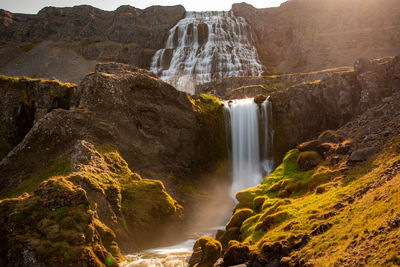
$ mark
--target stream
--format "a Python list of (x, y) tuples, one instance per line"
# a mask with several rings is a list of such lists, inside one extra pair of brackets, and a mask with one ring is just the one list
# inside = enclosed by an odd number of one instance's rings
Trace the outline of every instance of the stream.
[(193, 246), (198, 238), (202, 236), (214, 236), (218, 229), (224, 229), (224, 226), (210, 228), (204, 232), (193, 233), (191, 237), (187, 240), (183, 242), (171, 246), (155, 248), (150, 249), (141, 251), (136, 253), (124, 255), (127, 260), (119, 266), (126, 267), (184, 267), (188, 266), (188, 262), (193, 250)]

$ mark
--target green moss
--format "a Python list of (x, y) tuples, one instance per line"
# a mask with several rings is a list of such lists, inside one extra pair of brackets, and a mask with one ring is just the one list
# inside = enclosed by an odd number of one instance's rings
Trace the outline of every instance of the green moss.
[(15, 197), (20, 195), (25, 192), (30, 193), (38, 187), (40, 183), (51, 177), (56, 176), (62, 175), (66, 174), (70, 172), (70, 162), (65, 160), (56, 160), (48, 169), (40, 171), (39, 174), (33, 177), (26, 179), (13, 190), (9, 192), (1, 197)]
[(222, 250), (222, 246), (220, 242), (210, 237), (202, 237), (198, 239), (194, 245), (194, 251), (201, 249), (201, 258), (200, 262), (196, 263), (197, 264), (193, 266), (211, 266), (220, 258)]
[(253, 211), (250, 209), (239, 209), (238, 211), (237, 209), (228, 223), (227, 222), (226, 229), (228, 229), (232, 227), (238, 227), (240, 228), (242, 224), (245, 220), (253, 215)]

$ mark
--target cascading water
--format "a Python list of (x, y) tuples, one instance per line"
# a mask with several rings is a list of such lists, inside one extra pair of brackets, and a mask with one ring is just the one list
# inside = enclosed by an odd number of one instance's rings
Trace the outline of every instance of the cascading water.
[(152, 60), (151, 69), (154, 72), (163, 80), (173, 85), (178, 89), (188, 93), (193, 94), (195, 84), (207, 82), (225, 77), (238, 76), (259, 76), (262, 72), (262, 67), (259, 61), (250, 28), (243, 17), (235, 17), (232, 11), (222, 12), (187, 12), (186, 17), (178, 22), (169, 32), (169, 36), (167, 40), (165, 48), (157, 51)]
[[(232, 154), (233, 174), (231, 194), (234, 198), (236, 192), (257, 185), (262, 181), (263, 175), (267, 175), (271, 173), (273, 167), (272, 152), (272, 138), (273, 134), (271, 124), (271, 109), (270, 102), (267, 100), (259, 107), (252, 98), (248, 99), (234, 100), (228, 102), (228, 107), (230, 118), (229, 122), (230, 126), (232, 145)], [(262, 147), (260, 144), (264, 144)]]

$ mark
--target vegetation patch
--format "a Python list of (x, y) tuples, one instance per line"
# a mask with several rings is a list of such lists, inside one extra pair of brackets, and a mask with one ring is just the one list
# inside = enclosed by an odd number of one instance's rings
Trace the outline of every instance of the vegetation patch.
[[(302, 171), (296, 162), (300, 151), (296, 149), (289, 151), (278, 168), (258, 186), (237, 193), (238, 204), (235, 210), (240, 211), (244, 208), (253, 210), (253, 215), (244, 220), (240, 227), (240, 242), (249, 244), (251, 251), (267, 262), (277, 255), (282, 259), (290, 254), (289, 260), (296, 262), (307, 262), (313, 265), (333, 266), (338, 263), (344, 266), (352, 265), (362, 262), (368, 265), (389, 265), (397, 261), (395, 242), (399, 237), (399, 228), (394, 228), (392, 223), (398, 215), (400, 194), (400, 153), (399, 149), (400, 137), (396, 137), (387, 143), (382, 151), (364, 163), (348, 167), (345, 159), (334, 166), (323, 160), (314, 170)], [(375, 255), (370, 257), (358, 258), (353, 255)], [(379, 257), (382, 250), (388, 257)], [(325, 188), (316, 193), (318, 187)]]

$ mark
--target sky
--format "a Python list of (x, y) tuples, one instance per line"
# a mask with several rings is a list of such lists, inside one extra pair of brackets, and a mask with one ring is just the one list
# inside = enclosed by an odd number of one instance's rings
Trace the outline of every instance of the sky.
[(105, 10), (114, 10), (122, 5), (130, 5), (139, 8), (145, 8), (154, 5), (160, 5), (167, 6), (180, 4), (184, 6), (187, 11), (227, 10), (230, 10), (233, 3), (246, 2), (258, 8), (273, 7), (278, 6), (286, 0), (116, 0), (112, 1), (108, 0), (0, 0), (0, 9), (4, 9), (16, 13), (21, 13), (36, 14), (41, 9), (46, 6), (65, 7), (84, 4), (93, 6)]

